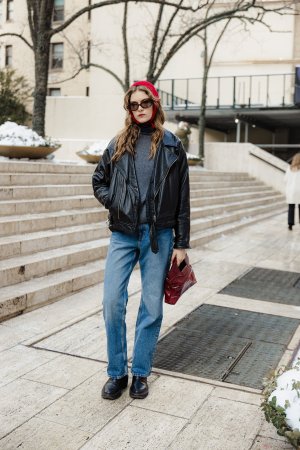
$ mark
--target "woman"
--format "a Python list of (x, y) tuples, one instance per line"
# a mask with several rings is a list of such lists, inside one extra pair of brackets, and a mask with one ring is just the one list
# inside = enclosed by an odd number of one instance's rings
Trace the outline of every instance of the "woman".
[(119, 397), (128, 384), (127, 352), (125, 315), (128, 297), (127, 288), (130, 276), (135, 265), (138, 261), (141, 273), (142, 291), (136, 326), (131, 369), (133, 377), (129, 393), (132, 398), (145, 398), (148, 394), (147, 378), (150, 374), (155, 349), (161, 326), (163, 309), (164, 281), (170, 263), (176, 258), (178, 266), (186, 256), (186, 250), (189, 246), (190, 213), (188, 168), (186, 156), (179, 139), (169, 131), (163, 129), (164, 115), (157, 90), (149, 81), (138, 81), (133, 84), (124, 96), (124, 107), (126, 111), (125, 127), (109, 144), (93, 175), (93, 187), (95, 196), (109, 211), (109, 227), (112, 232), (106, 263), (104, 282), (103, 310), (107, 339), (108, 363), (107, 371), (109, 378), (102, 390), (102, 398), (114, 400)]
[(286, 187), (286, 197), (288, 205), (289, 205), (288, 210), (288, 227), (291, 231), (295, 223), (295, 205), (298, 204), (299, 214), (299, 222), (300, 220), (300, 153), (296, 153), (293, 158), (291, 165), (287, 170), (285, 175)]

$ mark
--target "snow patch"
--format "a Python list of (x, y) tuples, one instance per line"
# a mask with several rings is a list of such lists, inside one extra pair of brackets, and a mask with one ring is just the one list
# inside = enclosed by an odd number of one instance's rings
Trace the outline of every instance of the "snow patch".
[(281, 407), (285, 410), (286, 418), (286, 422), (289, 427), (293, 430), (300, 430), (300, 349), (294, 359), (292, 364), (292, 368), (286, 371), (278, 377), (276, 381), (277, 385), (276, 389), (271, 393), (269, 397), (270, 402), (275, 396), (276, 400), (276, 405)]
[(103, 155), (104, 152), (108, 145), (110, 141), (111, 140), (106, 139), (102, 139), (94, 143), (88, 147), (84, 149), (77, 153), (84, 155)]
[(3, 125), (0, 126), (0, 145), (13, 146), (25, 146), (42, 147), (46, 146), (55, 147), (59, 145), (59, 143), (48, 138), (44, 138), (38, 135), (36, 132), (29, 128), (10, 121), (6, 121)]

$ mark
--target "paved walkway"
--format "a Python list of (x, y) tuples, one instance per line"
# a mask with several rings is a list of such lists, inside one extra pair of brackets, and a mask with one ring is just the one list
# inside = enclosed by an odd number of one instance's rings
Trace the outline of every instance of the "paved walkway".
[[(121, 449), (235, 450), (292, 449), (290, 445), (276, 434), (275, 429), (265, 422), (260, 406), (260, 391), (210, 380), (186, 378), (155, 372), (150, 378), (150, 394), (145, 400), (131, 400), (127, 391), (116, 401), (106, 401), (101, 398), (101, 388), (106, 379), (105, 362), (105, 335), (99, 307), (102, 285), (99, 285), (52, 304), (0, 324), (0, 450), (16, 449), (29, 450)], [(216, 293), (249, 268), (255, 266), (300, 272), (300, 226), (296, 225), (292, 232), (287, 230), (285, 214), (274, 218), (243, 229), (229, 236), (224, 236), (200, 248), (191, 250), (190, 257), (199, 281), (175, 306), (166, 305), (162, 333), (196, 307), (203, 303), (300, 318), (300, 307), (268, 302), (241, 299)], [(130, 285), (130, 297), (128, 311), (128, 336), (131, 350), (140, 289), (139, 274), (135, 270)], [(287, 362), (299, 344), (300, 334), (299, 328), (283, 356), (283, 362)]]

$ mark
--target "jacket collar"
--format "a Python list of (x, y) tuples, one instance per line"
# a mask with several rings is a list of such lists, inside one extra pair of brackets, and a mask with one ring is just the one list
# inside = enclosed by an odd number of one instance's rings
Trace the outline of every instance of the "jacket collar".
[(178, 143), (178, 138), (172, 133), (168, 130), (164, 130), (163, 140), (163, 144), (166, 146), (168, 146), (177, 147)]

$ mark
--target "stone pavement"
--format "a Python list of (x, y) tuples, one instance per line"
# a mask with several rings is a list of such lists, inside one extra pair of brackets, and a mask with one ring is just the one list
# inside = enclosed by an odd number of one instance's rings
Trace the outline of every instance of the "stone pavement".
[[(98, 284), (57, 302), (9, 320), (0, 324), (0, 449), (45, 450), (105, 449), (112, 450), (132, 449), (263, 450), (280, 450), (293, 448), (265, 421), (260, 408), (261, 396), (258, 390), (200, 378), (156, 371), (150, 376), (150, 394), (145, 400), (132, 400), (126, 390), (117, 401), (106, 401), (101, 398), (101, 388), (106, 379), (105, 348), (105, 337), (100, 306), (102, 285)], [(201, 248), (192, 249), (189, 254), (198, 279), (198, 284), (185, 294), (176, 306), (166, 305), (162, 333), (166, 333), (178, 320), (203, 303), (291, 317), (300, 319), (300, 307), (276, 303), (245, 299), (217, 293), (225, 286), (248, 269), (255, 266), (300, 272), (300, 227), (297, 223), (292, 232), (287, 230), (285, 213), (212, 241)], [(134, 271), (130, 285), (130, 296), (127, 316), (129, 347), (131, 353), (135, 319), (140, 295), (139, 272)], [(300, 326), (282, 358), (283, 363), (288, 362), (300, 341)]]

